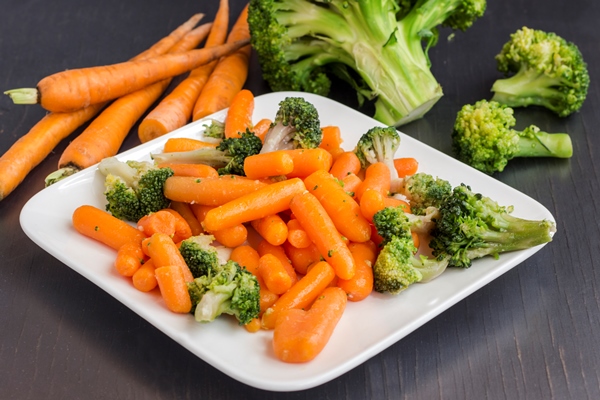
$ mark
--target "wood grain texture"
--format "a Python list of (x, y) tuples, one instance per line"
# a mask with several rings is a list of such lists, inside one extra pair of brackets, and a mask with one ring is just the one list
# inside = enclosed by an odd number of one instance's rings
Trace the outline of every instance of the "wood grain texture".
[[(311, 399), (424, 399), (600, 399), (600, 230), (599, 216), (600, 179), (600, 120), (599, 40), (600, 3), (594, 0), (489, 0), (486, 16), (465, 33), (457, 33), (452, 41), (446, 40), (450, 32), (442, 28), (439, 44), (430, 52), (434, 74), (443, 86), (445, 95), (425, 117), (402, 128), (404, 132), (446, 153), (452, 154), (449, 132), (458, 109), (464, 104), (490, 97), (490, 86), (499, 76), (493, 58), (510, 33), (524, 26), (553, 31), (578, 44), (589, 65), (592, 80), (588, 98), (581, 111), (563, 120), (541, 109), (517, 110), (519, 125), (536, 124), (545, 130), (571, 133), (575, 153), (571, 160), (514, 160), (496, 178), (542, 202), (558, 220), (558, 232), (553, 242), (527, 261), (474, 293), (391, 347), (338, 378), (311, 390), (288, 393), (273, 393), (251, 388), (224, 375), (186, 350), (91, 283), (40, 249), (27, 238), (20, 228), (18, 216), (25, 202), (43, 187), (43, 178), (54, 169), (67, 140), (59, 145), (0, 206), (0, 399), (74, 398), (97, 399)], [(77, 1), (3, 0), (0, 16), (0, 88), (29, 87), (46, 75), (65, 69), (122, 61), (137, 54), (197, 12), (205, 12), (207, 21), (215, 14), (218, 2), (183, 0), (103, 0)], [(0, 153), (4, 151), (45, 114), (39, 106), (14, 106), (5, 95), (0, 98)], [(257, 96), (268, 91), (253, 54), (247, 86)], [(336, 82), (331, 97), (353, 107), (357, 106), (354, 94)], [(235, 19), (246, 2), (231, 0), (231, 20)], [(130, 135), (123, 148), (138, 145), (137, 135)]]

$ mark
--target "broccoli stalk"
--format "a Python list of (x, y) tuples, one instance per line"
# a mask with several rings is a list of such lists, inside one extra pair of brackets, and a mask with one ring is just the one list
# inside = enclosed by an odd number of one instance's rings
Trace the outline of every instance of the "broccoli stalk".
[(394, 193), (400, 190), (403, 183), (403, 181), (399, 176), (394, 164), (394, 157), (396, 152), (400, 145), (401, 139), (399, 133), (393, 126), (385, 127), (381, 127), (377, 126), (370, 129), (359, 138), (354, 151), (361, 163), (361, 167), (365, 169), (372, 164), (379, 162), (384, 163), (388, 168), (390, 172), (391, 184), (390, 191)]
[(571, 138), (567, 133), (545, 133), (533, 124), (522, 131), (512, 129), (516, 122), (513, 108), (494, 101), (481, 100), (473, 105), (466, 105), (458, 112), (452, 133), (453, 149), (458, 159), (486, 173), (490, 174), (503, 171), (509, 160), (518, 157), (546, 157), (569, 158), (573, 153)]
[(169, 168), (159, 168), (149, 162), (141, 161), (131, 161), (123, 162), (114, 157), (110, 157), (102, 160), (99, 164), (98, 169), (105, 177), (105, 194), (107, 202), (106, 210), (119, 219), (136, 222), (144, 216), (168, 207), (171, 201), (164, 196), (163, 188), (166, 179), (173, 175), (173, 171)]
[(472, 192), (468, 186), (461, 185), (454, 188), (452, 194), (445, 199), (439, 210), (440, 214), (431, 233), (432, 238), (429, 244), (435, 257), (449, 257), (449, 266), (454, 267), (466, 268), (471, 266), (472, 260), (486, 256), (498, 257), (500, 253), (525, 249), (551, 241), (556, 228), (553, 222), (545, 220), (527, 220), (511, 215), (512, 207), (503, 207), (493, 200), (480, 194)]
[(422, 117), (442, 96), (442, 89), (430, 70), (430, 61), (427, 53), (429, 48), (437, 43), (437, 27), (443, 25), (456, 29), (465, 30), (485, 12), (486, 0), (428, 0), (404, 1), (399, 4), (397, 0), (316, 0), (250, 0), (248, 20), (252, 46), (256, 50), (264, 78), (274, 91), (305, 91), (327, 96), (331, 85), (329, 75), (334, 74), (346, 81), (356, 90), (360, 102), (375, 99), (375, 118), (386, 125), (397, 126)]
[(523, 107), (534, 105), (546, 107), (561, 117), (565, 117), (580, 109), (587, 95), (590, 80), (587, 66), (580, 51), (576, 45), (567, 41), (555, 34), (524, 27), (511, 35), (510, 40), (505, 44), (496, 58), (499, 70), (512, 75), (494, 82), (492, 89), (494, 93), (492, 100), (513, 107)]
[(211, 235), (201, 234), (189, 238), (182, 241), (179, 248), (180, 253), (190, 270), (194, 278), (210, 274), (217, 270), (220, 264), (219, 259), (219, 255), (217, 249), (210, 244), (216, 239)]
[(297, 148), (308, 149), (318, 147), (322, 140), (322, 134), (318, 112), (314, 105), (302, 98), (296, 97), (287, 97), (279, 103), (279, 107), (272, 123), (264, 138), (264, 143), (260, 152), (264, 153), (281, 150), (299, 149)]
[(262, 147), (262, 140), (251, 132), (247, 131), (236, 138), (228, 138), (224, 139), (214, 148), (207, 147), (196, 150), (180, 152), (158, 153), (151, 154), (152, 159), (158, 164), (165, 163), (196, 163), (205, 164), (217, 168), (217, 172), (221, 175), (229, 174), (245, 176), (244, 169), (244, 160), (249, 156), (254, 155), (259, 153)]

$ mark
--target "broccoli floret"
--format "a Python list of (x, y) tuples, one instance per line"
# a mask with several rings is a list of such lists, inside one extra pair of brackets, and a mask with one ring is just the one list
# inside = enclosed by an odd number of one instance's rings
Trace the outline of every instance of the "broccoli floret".
[(458, 159), (486, 173), (490, 174), (503, 171), (509, 160), (516, 157), (546, 157), (569, 158), (573, 155), (572, 143), (569, 135), (565, 133), (548, 133), (541, 131), (536, 125), (531, 125), (522, 131), (518, 131), (512, 128), (516, 122), (513, 109), (495, 101), (480, 100), (473, 105), (466, 105), (458, 112), (452, 135), (454, 152)]
[(261, 153), (265, 153), (280, 150), (285, 150), (301, 148), (306, 149), (315, 148), (319, 146), (322, 140), (322, 132), (320, 125), (319, 114), (313, 104), (300, 97), (287, 97), (279, 103), (279, 107), (272, 123), (264, 138), (264, 142)]
[(513, 75), (496, 81), (491, 88), (494, 93), (492, 100), (514, 107), (524, 107), (532, 105), (544, 106), (563, 118), (580, 109), (587, 95), (590, 80), (587, 66), (580, 51), (577, 46), (555, 34), (524, 27), (511, 35), (510, 40), (506, 43), (496, 57), (498, 69), (502, 72)]
[(433, 255), (437, 257), (450, 257), (449, 266), (455, 267), (466, 268), (471, 266), (472, 260), (486, 256), (498, 257), (500, 253), (525, 249), (551, 241), (556, 228), (553, 222), (546, 220), (527, 220), (511, 215), (512, 207), (503, 207), (490, 198), (471, 191), (470, 187), (463, 184), (455, 187), (451, 195), (446, 197), (439, 210), (440, 214), (431, 233), (432, 238), (429, 244), (432, 250)]
[(188, 238), (182, 241), (180, 245), (179, 250), (195, 279), (204, 275), (209, 275), (219, 267), (219, 256), (216, 248), (210, 244), (216, 239), (211, 235), (202, 234)]
[(447, 181), (438, 177), (434, 177), (426, 173), (420, 172), (405, 178), (403, 185), (400, 193), (408, 199), (412, 213), (416, 215), (422, 215), (427, 214), (427, 209), (433, 207), (438, 208), (445, 197), (451, 193), (452, 189), (451, 184)]
[(375, 99), (375, 118), (386, 125), (397, 126), (421, 117), (442, 97), (442, 89), (430, 69), (428, 49), (437, 43), (437, 26), (447, 26), (453, 29), (465, 30), (485, 12), (486, 0), (406, 0), (399, 2), (395, 0), (251, 0), (249, 4), (248, 21), (251, 34), (251, 43), (257, 54), (264, 78), (273, 91), (303, 91), (327, 96), (331, 85), (329, 76), (334, 75), (346, 81), (356, 90), (360, 102)]
[(204, 275), (187, 284), (192, 301), (195, 318), (198, 322), (212, 322), (222, 314), (234, 315), (238, 321), (240, 325), (245, 325), (258, 316), (260, 309), (260, 288), (256, 277), (248, 271), (241, 268), (239, 264), (230, 260), (224, 264), (220, 265), (214, 274)]
[(168, 207), (171, 201), (165, 197), (163, 190), (165, 181), (174, 174), (171, 168), (159, 168), (149, 162), (132, 160), (123, 162), (114, 157), (110, 157), (102, 160), (99, 164), (98, 169), (105, 177), (105, 194), (107, 202), (106, 210), (119, 219), (136, 222), (144, 216)]
[(393, 194), (401, 188), (403, 181), (399, 176), (394, 164), (394, 157), (396, 152), (400, 145), (401, 139), (399, 133), (393, 126), (385, 127), (376, 126), (370, 129), (359, 138), (354, 151), (361, 163), (361, 168), (366, 168), (372, 164), (379, 162), (384, 163), (388, 168), (390, 172), (391, 184), (390, 190)]
[(426, 234), (430, 232), (435, 225), (435, 220), (439, 215), (438, 209), (434, 207), (429, 207), (424, 215), (417, 215), (405, 212), (403, 207), (398, 206), (396, 207), (386, 207), (373, 215), (373, 223), (377, 232), (383, 239), (383, 243), (387, 242), (393, 237), (401, 235), (408, 230), (415, 233)]
[(181, 163), (199, 163), (209, 165), (216, 168), (220, 175), (230, 174), (244, 176), (244, 160), (248, 157), (259, 153), (262, 147), (262, 140), (248, 130), (236, 138), (228, 138), (224, 139), (214, 148), (207, 147), (196, 150), (181, 152), (157, 153), (151, 155), (154, 161), (159, 164), (168, 162)]
[(209, 138), (221, 140), (225, 138), (225, 132), (224, 123), (218, 120), (212, 119), (208, 125), (203, 125), (206, 127), (204, 132), (204, 136)]

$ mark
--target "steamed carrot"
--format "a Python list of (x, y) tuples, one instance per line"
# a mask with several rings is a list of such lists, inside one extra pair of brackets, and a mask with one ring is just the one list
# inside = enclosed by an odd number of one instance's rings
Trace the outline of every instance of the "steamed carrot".
[(246, 176), (251, 179), (256, 179), (290, 174), (294, 169), (294, 161), (291, 155), (285, 151), (274, 151), (248, 156), (244, 161), (244, 172)]
[(297, 194), (305, 190), (304, 183), (299, 179), (295, 178), (274, 183), (264, 186), (253, 192), (244, 195), (228, 202), (208, 212), (204, 221), (204, 228), (209, 231), (220, 230), (237, 224), (244, 223), (271, 215), (288, 209), (290, 204), (290, 200)]
[(359, 186), (362, 182), (362, 180), (356, 174), (352, 173), (343, 178), (341, 181), (344, 189), (351, 196), (356, 199), (356, 191)]
[(311, 240), (306, 232), (295, 218), (291, 218), (287, 224), (288, 231), (287, 240), (291, 245), (297, 248), (305, 248), (312, 244)]
[(168, 309), (177, 313), (189, 313), (192, 306), (191, 301), (182, 269), (176, 265), (168, 265), (164, 266), (158, 267), (155, 270), (156, 279), (163, 299)]
[(362, 214), (369, 222), (373, 222), (373, 216), (379, 211), (385, 208), (384, 197), (379, 190), (372, 189), (369, 188), (363, 192), (360, 202), (360, 209)]
[(292, 285), (292, 281), (282, 262), (273, 254), (268, 253), (260, 257), (259, 261), (258, 272), (262, 278), (267, 288), (274, 293), (280, 295), (286, 292)]
[[(142, 143), (165, 134), (183, 126), (191, 119), (193, 108), (198, 97), (217, 61), (214, 61), (195, 69), (168, 94), (142, 121), (138, 129), (138, 137)], [(225, 43), (227, 35), (229, 20), (229, 7), (228, 0), (220, 0), (219, 8), (215, 16), (212, 28), (204, 47), (211, 47)]]
[(192, 274), (180, 253), (178, 248), (169, 235), (161, 233), (156, 233), (149, 238), (145, 239), (142, 243), (149, 256), (153, 261), (156, 269), (167, 266), (174, 266), (181, 269), (183, 278), (187, 283), (194, 279)]
[(318, 170), (303, 180), (309, 192), (313, 194), (319, 201), (331, 219), (339, 233), (354, 242), (366, 242), (370, 237), (370, 227), (369, 222), (361, 213), (359, 204), (349, 195), (339, 183), (337, 179), (328, 172), (324, 170)]
[(407, 176), (413, 175), (418, 172), (418, 167), (419, 163), (415, 158), (409, 157), (400, 158), (394, 159), (394, 166), (400, 178), (403, 178)]
[[(245, 195), (251, 194), (269, 185), (268, 184), (257, 180), (249, 179), (245, 177), (230, 175), (223, 175), (216, 178), (201, 178), (174, 176), (167, 179), (164, 186), (164, 194), (169, 200), (198, 204), (218, 206), (239, 198)], [(218, 228), (211, 228), (214, 230), (220, 229)]]
[(375, 262), (377, 253), (377, 247), (374, 242), (370, 241), (362, 243), (350, 243), (349, 248), (355, 261), (356, 267), (356, 274), (349, 280), (338, 279), (337, 286), (346, 292), (348, 300), (355, 302), (363, 300), (371, 294), (373, 289), (373, 271), (372, 267)]
[(257, 247), (257, 251), (260, 257), (270, 254), (274, 256), (279, 260), (289, 276), (290, 276), (291, 282), (292, 285), (296, 283), (298, 279), (298, 277), (294, 268), (283, 247), (278, 245), (273, 245), (266, 241), (267, 240), (263, 240), (258, 243)]
[(137, 223), (137, 228), (144, 233), (145, 236), (149, 237), (156, 233), (163, 233), (172, 237), (175, 232), (175, 226), (177, 221), (175, 216), (165, 210), (161, 210), (149, 214), (141, 218)]
[(118, 249), (116, 258), (114, 262), (115, 269), (123, 276), (130, 277), (142, 266), (146, 258), (141, 247), (141, 243), (134, 241), (125, 244)]
[(286, 240), (288, 236), (288, 230), (287, 225), (278, 214), (272, 214), (252, 221), (251, 222), (252, 227), (269, 243), (277, 246), (283, 244)]
[(335, 270), (337, 276), (343, 279), (351, 279), (355, 272), (355, 265), (351, 254), (348, 248), (327, 212), (316, 197), (309, 192), (305, 192), (295, 196), (290, 203), (290, 208), (304, 229), (315, 244), (322, 256)]
[(192, 236), (200, 235), (203, 231), (200, 223), (193, 212), (189, 203), (178, 202), (172, 201), (170, 207), (182, 216), (186, 221), (190, 228)]
[(231, 248), (239, 246), (243, 244), (246, 240), (248, 236), (248, 232), (246, 227), (242, 224), (236, 224), (236, 225), (219, 230), (211, 231), (210, 232), (215, 238), (219, 242), (223, 245)]
[(264, 118), (260, 120), (252, 127), (252, 132), (264, 142), (264, 138), (272, 123), (272, 119)]
[(215, 143), (211, 143), (191, 138), (185, 138), (169, 138), (165, 143), (163, 150), (164, 153), (178, 152), (182, 152), (196, 150), (202, 148), (216, 148), (217, 145)]
[(58, 112), (68, 112), (77, 110), (87, 106), (111, 100), (141, 89), (164, 79), (171, 78), (236, 51), (240, 48), (249, 44), (249, 38), (209, 48), (196, 49), (181, 53), (165, 54), (145, 60), (131, 61), (109, 65), (68, 70), (59, 72), (42, 79), (35, 89), (15, 89), (4, 92), (10, 96), (16, 104), (40, 104), (49, 111)]
[(225, 118), (224, 125), (224, 132), (225, 138), (232, 138), (239, 137), (252, 127), (252, 117), (254, 109), (254, 95), (250, 90), (242, 89), (233, 97)]
[(350, 151), (346, 151), (337, 158), (331, 167), (329, 171), (335, 178), (342, 180), (346, 177), (351, 174), (357, 174), (361, 169), (361, 164), (359, 159), (354, 152)]
[(135, 288), (143, 292), (148, 292), (156, 288), (158, 284), (156, 279), (154, 262), (149, 258), (147, 261), (143, 263), (137, 271), (133, 274), (132, 279), (132, 283)]
[(256, 276), (258, 273), (258, 268), (260, 256), (254, 248), (249, 245), (241, 245), (232, 249), (229, 259), (236, 262), (241, 266)]
[(343, 141), (341, 134), (340, 128), (337, 126), (326, 126), (322, 128), (322, 140), (319, 147), (331, 152), (337, 149), (339, 149)]
[[(81, 170), (99, 162), (103, 159), (117, 154), (123, 142), (137, 121), (167, 88), (171, 81), (170, 77), (143, 88), (120, 97), (104, 109), (80, 135), (70, 142), (63, 152), (58, 163), (59, 168), (71, 166)], [(175, 54), (193, 49), (206, 37), (212, 25), (207, 23), (190, 32), (170, 49), (169, 53)]]
[(118, 219), (105, 211), (90, 205), (84, 205), (79, 207), (73, 212), (72, 219), (73, 227), (80, 233), (93, 239), (105, 244), (113, 249), (117, 250), (126, 243), (131, 242), (141, 243), (145, 236), (142, 232), (133, 227), (124, 221)]
[(189, 238), (192, 236), (192, 231), (191, 227), (187, 221), (179, 212), (172, 208), (167, 208), (163, 210), (174, 216), (175, 220), (175, 228), (174, 232), (172, 236), (173, 241), (176, 243)]
[(304, 248), (299, 248), (292, 245), (287, 241), (283, 246), (283, 247), (295, 270), (298, 274), (305, 275), (307, 272), (310, 266), (322, 260), (320, 253), (312, 241), (311, 244)]
[(162, 163), (157, 166), (160, 168), (169, 168), (174, 171), (174, 176), (181, 176), (201, 178), (218, 178), (218, 173), (216, 169), (210, 166), (203, 164), (188, 164), (166, 163)]
[(206, 213), (212, 209), (216, 207), (217, 206), (206, 205), (194, 203), (193, 204), (189, 204), (192, 211), (199, 223), (202, 224), (206, 216)]
[(194, 121), (226, 108), (230, 105), (233, 98), (243, 87), (247, 78), (251, 48), (249, 44), (250, 33), (247, 20), (248, 14), (248, 5), (246, 5), (235, 22), (228, 36), (226, 43), (233, 43), (241, 41), (245, 41), (246, 45), (240, 47), (219, 61), (210, 75), (199, 96), (193, 109), (192, 118)]
[(385, 207), (398, 207), (398, 206), (403, 208), (404, 212), (409, 213), (411, 212), (410, 204), (403, 200), (388, 196), (384, 196), (383, 199), (383, 203)]
[(390, 190), (391, 180), (390, 170), (385, 163), (377, 162), (368, 166), (365, 171), (365, 177), (360, 185), (356, 188), (356, 197), (360, 200), (364, 192), (368, 189), (378, 190), (382, 195), (387, 196)]
[(244, 327), (248, 332), (253, 333), (258, 332), (261, 328), (260, 318), (253, 318), (248, 324), (244, 325)]
[(302, 363), (310, 361), (320, 354), (328, 342), (344, 312), (347, 301), (345, 293), (340, 289), (333, 286), (324, 290), (314, 302), (308, 311), (297, 309), (287, 310), (281, 313), (276, 322), (273, 337), (273, 347), (276, 357), (287, 363)]
[(330, 170), (333, 161), (331, 153), (326, 150), (319, 148), (313, 149), (306, 149), (284, 150), (293, 158), (294, 168), (292, 172), (286, 175), (289, 178), (293, 178), (298, 177), (303, 179), (312, 173), (318, 170)]
[[(107, 103), (99, 103), (73, 112), (65, 113), (48, 113), (25, 134), (18, 139), (0, 158), (0, 201), (10, 194), (40, 162), (44, 160), (59, 143), (77, 129), (96, 115), (105, 107)], [(198, 21), (202, 18), (202, 14), (196, 14), (192, 18), (148, 49), (133, 59), (139, 59), (164, 53), (196, 25)]]
[(303, 277), (286, 292), (279, 297), (275, 303), (264, 312), (262, 316), (262, 327), (266, 329), (274, 329), (278, 316), (285, 310), (307, 308), (328, 285), (335, 278), (335, 273), (333, 269), (326, 261), (319, 262)]

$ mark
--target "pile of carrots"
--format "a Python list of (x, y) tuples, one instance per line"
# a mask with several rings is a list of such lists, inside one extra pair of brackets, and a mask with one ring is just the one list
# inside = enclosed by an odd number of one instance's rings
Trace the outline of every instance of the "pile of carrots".
[[(325, 346), (349, 302), (360, 302), (373, 292), (373, 266), (381, 240), (372, 223), (373, 215), (386, 206), (401, 206), (410, 212), (410, 204), (390, 196), (390, 171), (384, 163), (375, 163), (364, 170), (354, 152), (342, 149), (342, 134), (337, 126), (323, 126), (323, 143), (316, 149), (275, 151), (248, 157), (245, 163), (246, 176), (219, 175), (211, 166), (197, 164), (169, 164), (175, 174), (165, 182), (164, 193), (172, 202), (170, 208), (145, 216), (134, 227), (92, 206), (80, 206), (73, 215), (73, 224), (78, 231), (111, 247), (116, 251), (115, 268), (123, 275), (131, 278), (134, 287), (142, 291), (159, 290), (166, 306), (174, 312), (187, 313), (192, 307), (185, 283), (194, 279), (177, 249), (179, 242), (193, 235), (212, 234), (218, 243), (231, 249), (229, 257), (256, 276), (260, 286), (260, 316), (245, 326), (248, 331), (273, 330), (273, 348), (277, 357), (285, 362), (298, 363), (313, 360)], [(235, 96), (225, 117), (225, 132), (231, 137), (248, 130), (262, 137), (266, 118), (253, 125), (254, 96), (245, 88)], [(164, 151), (182, 151), (213, 145), (198, 138), (171, 138), (166, 141)], [(418, 163), (414, 158), (397, 158), (394, 165), (401, 177), (417, 173)], [(415, 234), (414, 241), (418, 248), (420, 238)]]
[[(140, 122), (138, 136), (142, 143), (170, 132), (190, 122), (228, 107), (232, 99), (243, 87), (247, 78), (250, 49), (246, 6), (229, 31), (229, 5), (227, 0), (221, 0), (214, 21), (197, 26), (204, 14), (195, 14), (187, 21), (147, 50), (124, 63), (63, 71), (44, 78), (33, 89), (15, 89), (4, 92), (19, 104), (39, 104), (49, 112), (0, 157), (0, 201), (10, 194), (40, 162), (44, 160), (60, 142), (87, 122), (93, 120), (65, 149), (58, 163), (59, 171), (67, 167), (72, 173), (96, 164), (104, 158), (116, 155), (135, 124), (166, 91), (174, 77), (187, 73), (187, 77), (166, 96)], [(196, 48), (203, 42), (203, 48)]]

